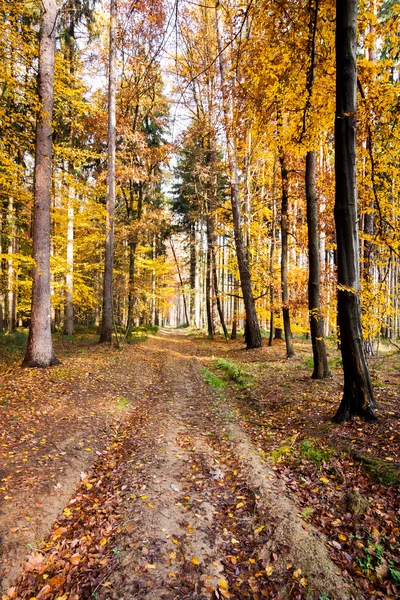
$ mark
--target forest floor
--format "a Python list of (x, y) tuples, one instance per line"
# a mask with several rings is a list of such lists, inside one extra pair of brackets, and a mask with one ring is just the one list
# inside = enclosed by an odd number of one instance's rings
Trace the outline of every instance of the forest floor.
[(358, 420), (339, 426), (330, 420), (340, 399), (342, 380), (337, 351), (330, 349), (333, 378), (320, 382), (310, 380), (310, 342), (295, 341), (296, 358), (285, 361), (283, 344), (246, 352), (242, 342), (211, 341), (186, 331), (164, 330), (142, 342), (119, 349), (96, 344), (94, 336), (59, 337), (55, 347), (62, 364), (46, 370), (28, 370), (20, 368), (22, 345), (3, 350), (0, 402), (1, 449), (0, 462), (1, 521), (0, 560), (3, 600), (23, 598), (42, 600), (116, 599), (255, 598), (375, 599), (400, 597), (400, 505), (399, 484), (400, 436), (399, 353), (371, 359), (371, 369), (379, 403), (379, 421), (367, 425)]

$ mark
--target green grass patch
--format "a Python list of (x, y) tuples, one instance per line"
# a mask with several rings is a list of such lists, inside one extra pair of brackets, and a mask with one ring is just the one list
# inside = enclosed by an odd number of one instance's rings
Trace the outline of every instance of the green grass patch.
[[(149, 325), (144, 325), (137, 327), (133, 327), (131, 332), (129, 336), (127, 337), (126, 342), (129, 344), (141, 343), (146, 341), (150, 335), (156, 335), (159, 330), (159, 326)], [(120, 332), (123, 333), (125, 332)]]
[(128, 398), (124, 397), (117, 397), (116, 400), (117, 409), (122, 411), (130, 404), (130, 400)]
[(287, 445), (284, 445), (272, 451), (270, 455), (272, 462), (277, 463), (282, 462), (283, 458), (291, 453), (291, 446)]
[(227, 387), (227, 383), (221, 379), (216, 375), (207, 369), (202, 367), (201, 372), (201, 373), (205, 382), (213, 388), (216, 389), (223, 389)]
[(310, 518), (314, 511), (314, 509), (310, 507), (305, 507), (301, 514), (301, 516), (302, 518), (307, 521)]
[(308, 356), (304, 358), (303, 363), (306, 368), (310, 370), (313, 370), (314, 366), (314, 362), (313, 357), (309, 356)]
[(240, 388), (244, 388), (248, 386), (254, 378), (251, 374), (245, 371), (242, 366), (236, 363), (223, 359), (214, 359), (213, 362), (215, 366), (237, 384)]
[(367, 457), (361, 457), (361, 463), (362, 467), (367, 474), (376, 482), (384, 485), (389, 486), (396, 484), (399, 480), (399, 471), (397, 467), (389, 464), (383, 460), (379, 459), (374, 459)]
[(6, 332), (0, 334), (0, 358), (5, 361), (13, 361), (21, 359), (25, 353), (28, 339), (28, 329), (18, 329), (10, 333)]
[(312, 440), (308, 439), (304, 439), (300, 444), (299, 448), (300, 454), (302, 457), (315, 464), (320, 468), (323, 462), (327, 462), (331, 459), (333, 452), (331, 449), (321, 446)]

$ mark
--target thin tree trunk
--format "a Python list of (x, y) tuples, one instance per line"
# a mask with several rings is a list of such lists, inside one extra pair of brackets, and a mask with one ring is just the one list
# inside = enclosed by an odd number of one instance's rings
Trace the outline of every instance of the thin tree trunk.
[(320, 260), (319, 243), (318, 220), (318, 203), (316, 191), (316, 151), (308, 151), (306, 157), (306, 190), (308, 237), (309, 263), (308, 296), (308, 300), (311, 336), (313, 353), (314, 365), (312, 376), (313, 379), (323, 379), (330, 376), (324, 338), (323, 325), (320, 303)]
[(182, 294), (184, 309), (186, 323), (186, 326), (189, 325), (187, 306), (185, 294), (183, 281), (175, 249), (173, 245), (172, 239), (170, 237), (170, 244), (174, 259), (177, 269)]
[(232, 327), (231, 334), (231, 339), (236, 341), (237, 337), (238, 320), (239, 308), (239, 300), (237, 296), (238, 286), (235, 280), (234, 291), (235, 295), (233, 300), (234, 304), (233, 313)]
[(52, 150), (52, 125), (54, 82), (54, 70), (56, 23), (58, 12), (57, 0), (42, 0), (41, 7), (39, 41), (39, 71), (38, 90), (41, 107), (37, 119), (35, 157), (33, 235), (33, 256), (35, 263), (33, 272), (31, 320), (26, 354), (22, 366), (31, 367), (46, 367), (58, 363), (53, 350), (51, 334), (50, 311), (50, 225)]
[[(1, 256), (0, 258), (0, 333), (3, 333), (4, 329), (4, 295), (2, 291), (2, 272), (3, 268)], [(2, 240), (3, 218), (1, 206), (0, 207), (0, 255), (2, 254)]]
[(358, 227), (357, 222), (356, 161), (356, 121), (357, 75), (356, 50), (357, 0), (337, 0), (336, 37), (336, 102), (335, 135), (335, 167), (336, 189), (334, 212), (337, 236), (338, 286), (338, 315), (344, 376), (344, 389), (342, 401), (334, 418), (335, 422), (342, 422), (350, 419), (354, 416), (359, 416), (368, 421), (376, 419), (376, 406), (364, 347), (361, 323), (361, 311), (359, 297), (360, 280)]
[[(73, 292), (73, 276), (74, 254), (74, 187), (70, 184), (68, 197), (67, 218), (67, 253), (66, 294), (65, 317), (65, 324), (64, 333), (67, 335), (74, 335)], [(70, 175), (73, 176), (73, 168), (71, 164), (70, 169)]]
[(15, 280), (14, 262), (13, 257), (15, 249), (15, 211), (12, 197), (10, 197), (8, 204), (8, 287), (8, 320), (7, 318), (8, 330), (10, 333), (15, 330), (16, 322), (16, 303)]
[(195, 325), (195, 305), (196, 283), (196, 239), (195, 226), (196, 225), (192, 224), (190, 230), (190, 325), (193, 326)]
[(211, 260), (211, 246), (209, 232), (209, 227), (207, 222), (207, 252), (206, 256), (207, 260), (206, 277), (206, 307), (207, 321), (208, 339), (214, 339), (214, 330), (212, 314), (212, 300), (211, 295), (212, 291), (211, 280), (211, 273), (212, 269)]
[(106, 232), (104, 270), (102, 320), (100, 334), (100, 343), (112, 341), (113, 323), (113, 277), (114, 255), (114, 222), (115, 200), (115, 165), (116, 143), (116, 0), (111, 0), (110, 5), (109, 55), (108, 111), (108, 165), (107, 188), (106, 219)]
[(248, 349), (262, 347), (262, 338), (255, 307), (252, 289), (250, 272), (243, 240), (241, 225), (239, 184), (236, 145), (232, 129), (233, 125), (232, 102), (227, 83), (226, 65), (222, 37), (221, 9), (217, 0), (216, 9), (216, 28), (219, 58), (220, 75), (222, 91), (224, 121), (227, 144), (228, 166), (231, 194), (231, 200), (234, 230), (235, 245), (242, 291), (246, 312), (246, 344)]
[(271, 281), (270, 284), (270, 330), (268, 346), (270, 347), (273, 345), (273, 341), (275, 337), (275, 311), (274, 307), (275, 301), (274, 278), (274, 260), (276, 245), (276, 157), (274, 160), (272, 194), (272, 205), (271, 228), (271, 241), (269, 263), (269, 269)]
[[(211, 247), (212, 269), (213, 273), (213, 279), (217, 308), (220, 320), (221, 325), (223, 330), (225, 339), (228, 340), (229, 337), (225, 321), (223, 309), (221, 300), (219, 292), (218, 283), (216, 261), (216, 256), (214, 244), (212, 244)], [(215, 236), (213, 236), (214, 242), (215, 240)]]
[(294, 357), (294, 349), (292, 341), (292, 335), (290, 322), (289, 301), (288, 281), (287, 277), (288, 273), (288, 236), (289, 232), (288, 217), (289, 190), (288, 185), (288, 173), (286, 163), (286, 158), (284, 152), (280, 150), (279, 158), (281, 169), (282, 201), (281, 210), (281, 273), (282, 295), (282, 308), (284, 331), (285, 335), (286, 353), (287, 358)]

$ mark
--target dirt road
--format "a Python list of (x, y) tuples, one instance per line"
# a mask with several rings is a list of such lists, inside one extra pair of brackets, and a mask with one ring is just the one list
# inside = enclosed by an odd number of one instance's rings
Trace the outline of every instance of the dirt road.
[(114, 599), (255, 598), (353, 598), (352, 593), (329, 557), (322, 537), (301, 519), (282, 486), (238, 423), (235, 412), (223, 396), (217, 394), (203, 382), (200, 370), (201, 350), (187, 335), (164, 331), (143, 344), (125, 349), (126, 359), (114, 368), (113, 379), (126, 389), (128, 379), (136, 390), (130, 397), (131, 406), (114, 437), (87, 471), (80, 475), (81, 481), (62, 513), (58, 515), (44, 544), (33, 551), (23, 565), (18, 583), (2, 598), (58, 598), (73, 600), (84, 598)]

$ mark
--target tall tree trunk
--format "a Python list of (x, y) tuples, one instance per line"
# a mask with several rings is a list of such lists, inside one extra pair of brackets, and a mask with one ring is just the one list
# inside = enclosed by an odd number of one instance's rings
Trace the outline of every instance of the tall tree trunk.
[(28, 342), (23, 366), (30, 367), (46, 367), (58, 363), (53, 350), (51, 334), (50, 311), (50, 225), (52, 150), (52, 125), (54, 82), (54, 70), (56, 23), (58, 12), (57, 0), (42, 0), (41, 7), (39, 41), (39, 65), (38, 90), (41, 107), (37, 118), (36, 133), (34, 187), (33, 244), (33, 256), (35, 263), (33, 272), (31, 319)]
[(185, 320), (185, 325), (188, 326), (189, 324), (188, 314), (184, 286), (183, 280), (176, 253), (171, 237), (170, 240), (170, 244), (174, 259), (177, 269), (180, 286), (181, 289), (184, 308)]
[(125, 339), (131, 335), (133, 324), (134, 300), (134, 270), (135, 264), (136, 242), (129, 242), (129, 262), (128, 285), (128, 306), (127, 323), (125, 335)]
[(192, 224), (190, 228), (190, 325), (193, 326), (195, 325), (195, 305), (196, 283), (196, 237), (195, 224)]
[(222, 303), (221, 298), (219, 292), (217, 272), (217, 268), (215, 248), (215, 235), (212, 236), (213, 242), (211, 248), (212, 267), (213, 277), (213, 284), (215, 293), (217, 308), (220, 320), (221, 325), (223, 330), (225, 339), (228, 340), (229, 337), (225, 321)]
[(100, 336), (100, 343), (112, 341), (113, 323), (113, 277), (114, 255), (114, 222), (115, 200), (115, 164), (116, 142), (116, 0), (111, 0), (110, 5), (109, 53), (109, 72), (108, 95), (108, 165), (107, 188), (106, 217), (106, 234), (104, 268), (103, 296), (102, 317)]
[(8, 287), (8, 317), (7, 321), (8, 325), (8, 330), (10, 333), (15, 330), (16, 324), (16, 301), (15, 278), (14, 260), (13, 256), (15, 253), (15, 211), (12, 197), (10, 197), (8, 204)]
[(269, 269), (271, 281), (270, 284), (270, 330), (268, 346), (270, 347), (273, 345), (273, 341), (275, 337), (275, 310), (274, 306), (275, 302), (274, 279), (274, 260), (276, 245), (276, 156), (274, 160), (273, 174), (272, 197), (271, 235), (271, 239), (269, 263)]
[(361, 311), (359, 297), (360, 278), (356, 180), (356, 121), (357, 75), (356, 50), (357, 0), (336, 0), (336, 104), (335, 127), (335, 169), (336, 189), (334, 213), (337, 237), (338, 281), (338, 315), (344, 376), (344, 389), (342, 401), (334, 418), (335, 422), (342, 422), (350, 419), (354, 416), (359, 416), (368, 421), (376, 418), (376, 406), (364, 347), (361, 323)]
[(308, 295), (308, 300), (310, 325), (314, 364), (312, 379), (322, 379), (330, 376), (324, 338), (323, 323), (320, 304), (320, 257), (318, 223), (318, 204), (316, 190), (316, 151), (308, 151), (306, 157), (306, 190), (307, 212), (308, 238), (309, 262)]
[(286, 163), (286, 158), (284, 153), (281, 149), (279, 158), (281, 169), (282, 200), (281, 209), (281, 273), (282, 295), (282, 310), (286, 349), (286, 355), (288, 359), (294, 356), (294, 349), (292, 341), (292, 335), (290, 321), (289, 300), (288, 281), (287, 277), (288, 273), (288, 242), (289, 226), (288, 221), (289, 215), (288, 210), (289, 198), (288, 173)]
[(206, 307), (207, 321), (208, 339), (214, 339), (214, 328), (212, 310), (212, 295), (211, 274), (212, 270), (211, 247), (208, 222), (207, 225), (207, 252), (206, 257), (207, 261), (206, 276)]
[[(66, 260), (67, 264), (66, 283), (65, 325), (64, 332), (67, 335), (73, 335), (74, 333), (73, 293), (73, 276), (74, 254), (74, 187), (70, 184), (68, 197), (67, 218), (67, 253)], [(73, 167), (71, 163), (69, 171), (72, 177), (73, 175)]]
[[(3, 333), (4, 329), (4, 299), (3, 288), (2, 271), (3, 269), (2, 260), (0, 257), (0, 333)], [(2, 244), (3, 224), (3, 220), (2, 209), (0, 205), (0, 256), (2, 253)]]
[(236, 145), (233, 132), (232, 100), (228, 87), (225, 57), (222, 38), (222, 32), (221, 9), (217, 0), (216, 7), (216, 28), (219, 58), (220, 75), (222, 91), (224, 122), (227, 144), (228, 166), (230, 185), (235, 244), (242, 291), (246, 312), (246, 344), (248, 349), (262, 347), (262, 339), (252, 290), (250, 272), (243, 240), (241, 225), (239, 184)]
[(238, 295), (239, 289), (239, 285), (237, 280), (235, 276), (233, 284), (233, 293), (234, 291), (233, 299), (233, 314), (232, 321), (231, 336), (231, 340), (236, 340), (237, 338), (238, 323), (239, 315), (239, 299)]

